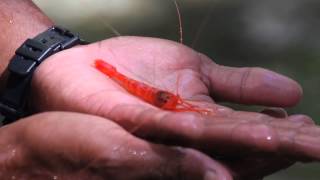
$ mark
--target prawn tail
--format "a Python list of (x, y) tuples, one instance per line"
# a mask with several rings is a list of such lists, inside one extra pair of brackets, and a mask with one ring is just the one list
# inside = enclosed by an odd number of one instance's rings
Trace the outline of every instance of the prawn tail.
[(94, 65), (96, 69), (97, 69), (106, 75), (110, 77), (114, 77), (117, 73), (117, 72), (116, 68), (103, 60), (99, 59), (97, 59), (96, 61), (95, 59)]

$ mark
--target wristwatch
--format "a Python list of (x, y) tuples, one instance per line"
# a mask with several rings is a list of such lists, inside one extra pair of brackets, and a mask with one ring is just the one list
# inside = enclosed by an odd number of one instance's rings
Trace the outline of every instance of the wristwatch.
[(83, 44), (87, 44), (86, 42), (80, 39), (78, 35), (76, 35), (65, 29), (60, 27), (54, 26), (32, 39), (27, 39), (16, 51), (7, 68), (9, 75), (7, 80), (6, 85), (1, 94), (0, 99), (0, 120), (2, 125), (8, 124), (24, 116), (28, 115), (27, 106), (27, 98), (30, 87), (32, 77), (33, 73), (38, 66), (47, 58), (52, 55), (58, 52), (72, 47), (78, 45)]

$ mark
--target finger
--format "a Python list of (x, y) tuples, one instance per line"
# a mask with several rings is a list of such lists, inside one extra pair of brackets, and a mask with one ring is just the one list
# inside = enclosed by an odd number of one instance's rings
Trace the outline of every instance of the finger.
[[(31, 172), (40, 169), (50, 169), (49, 177), (55, 174), (55, 179), (69, 179), (73, 178), (90, 179), (89, 177), (97, 177), (117, 180), (124, 179), (165, 179), (178, 179), (195, 180), (202, 179), (206, 180), (227, 179), (232, 179), (229, 171), (222, 165), (212, 160), (207, 156), (199, 152), (190, 149), (176, 148), (160, 145), (152, 144), (132, 136), (117, 125), (105, 119), (93, 116), (73, 113), (44, 113), (21, 120), (13, 126), (21, 126), (19, 139), (22, 147), (29, 147), (23, 154), (27, 154), (29, 158), (36, 160), (40, 160), (41, 167), (21, 166)], [(37, 163), (29, 162), (30, 166)], [(60, 173), (62, 169), (64, 173)], [(73, 173), (67, 174), (72, 171)]]
[(290, 152), (290, 155), (294, 156), (300, 160), (308, 162), (315, 160), (320, 160), (320, 138), (319, 140), (320, 134), (320, 129), (317, 125), (316, 127), (309, 117), (301, 115), (297, 115), (288, 118), (295, 125), (290, 128), (285, 128), (278, 126), (276, 130), (278, 134), (279, 140), (281, 143), (278, 150), (285, 152)]
[(247, 157), (240, 159), (228, 161), (225, 162), (228, 166), (234, 173), (235, 180), (236, 179), (247, 179), (245, 180), (254, 179), (263, 179), (263, 178), (280, 170), (287, 168), (295, 163), (294, 161), (285, 158), (280, 156), (275, 156), (271, 154), (265, 154), (257, 155), (253, 154), (248, 157)]
[(125, 121), (114, 117), (119, 124), (126, 125), (131, 124), (125, 128), (131, 130), (134, 128), (134, 133), (141, 137), (164, 143), (170, 143), (176, 145), (180, 145), (197, 148), (207, 152), (232, 156), (244, 156), (256, 151), (263, 152), (278, 153), (280, 152), (295, 159), (302, 160), (305, 158), (316, 160), (320, 160), (320, 128), (314, 125), (306, 124), (305, 116), (296, 116), (291, 117), (287, 120), (281, 120), (263, 114), (260, 119), (252, 120), (227, 117), (217, 117), (203, 116), (193, 113), (174, 113), (152, 110), (130, 106), (127, 106), (112, 110), (111, 114), (118, 114), (121, 112)]
[(290, 128), (296, 128), (297, 126), (308, 125), (315, 125), (315, 122), (309, 117), (305, 115), (300, 115), (298, 114), (289, 116), (285, 110), (281, 108), (267, 108), (260, 112), (262, 113), (260, 113), (243, 111), (233, 111), (231, 110), (226, 113), (220, 115), (222, 116), (234, 119), (238, 119), (239, 121), (243, 120), (257, 122), (255, 121), (260, 121), (265, 123), (269, 123), (277, 127)]
[(291, 117), (290, 115), (289, 121), (291, 121), (293, 123), (298, 123), (308, 125), (315, 125), (315, 123), (310, 117), (303, 115), (292, 115)]
[[(276, 135), (274, 130), (261, 123), (244, 120), (222, 117), (215, 117), (203, 116), (193, 113), (173, 113), (153, 110), (131, 106), (118, 106), (118, 108), (114, 108), (112, 112), (109, 115), (116, 120), (116, 122), (123, 126), (137, 135), (158, 141), (194, 147), (210, 150), (214, 149), (214, 152), (234, 153), (235, 147), (253, 147), (270, 151), (277, 147), (277, 142), (274, 138)], [(115, 116), (121, 112), (123, 117), (119, 118)]]
[(270, 106), (284, 107), (296, 105), (302, 97), (302, 90), (299, 84), (292, 80), (282, 75), (260, 68), (235, 68), (216, 65), (208, 58), (201, 54), (202, 60), (202, 74), (209, 79), (211, 92), (214, 98), (224, 101), (228, 101), (245, 104), (254, 104)]

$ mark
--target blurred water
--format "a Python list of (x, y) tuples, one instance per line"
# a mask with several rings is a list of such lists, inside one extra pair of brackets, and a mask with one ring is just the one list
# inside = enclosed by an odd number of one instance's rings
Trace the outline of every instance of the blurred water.
[[(320, 93), (320, 53), (319, 49), (320, 45), (320, 0), (242, 0), (185, 0), (179, 2), (183, 17), (184, 39), (185, 44), (191, 46), (213, 58), (217, 62), (225, 65), (238, 66), (261, 66), (279, 72), (295, 79), (303, 86), (305, 95), (303, 101), (296, 107), (288, 110), (292, 113), (303, 113), (309, 115), (320, 123), (320, 105), (318, 101)], [(47, 1), (43, 0), (34, 0), (43, 10), (59, 24), (78, 32), (85, 38), (93, 41), (115, 36), (112, 27), (123, 35), (135, 35), (159, 37), (179, 41), (178, 24), (175, 7), (171, 0), (80, 0), (76, 1), (66, 0)], [(319, 164), (307, 165), (300, 164), (276, 174), (266, 179), (269, 180), (296, 180), (300, 179), (313, 180), (320, 179)]]

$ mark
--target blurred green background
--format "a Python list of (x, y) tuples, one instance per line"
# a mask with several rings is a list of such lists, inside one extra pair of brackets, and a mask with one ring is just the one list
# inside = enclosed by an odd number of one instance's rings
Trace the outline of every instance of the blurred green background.
[[(317, 102), (320, 94), (320, 13), (320, 0), (314, 0), (196, 0), (178, 0), (183, 20), (184, 44), (206, 54), (218, 63), (233, 66), (258, 66), (270, 69), (288, 76), (298, 81), (304, 89), (304, 98), (298, 106), (288, 109), (290, 113), (303, 113), (309, 115), (320, 124), (320, 103)], [(53, 1), (41, 0), (34, 0), (56, 23), (77, 32), (87, 40), (96, 41), (115, 36), (115, 31), (123, 35), (149, 36), (169, 39), (179, 41), (178, 21), (174, 4), (171, 0), (57, 0)], [(298, 164), (265, 179), (272, 180), (298, 180), (302, 179), (309, 180), (320, 180), (320, 164)]]

